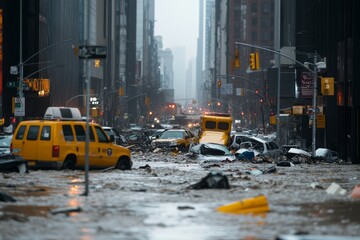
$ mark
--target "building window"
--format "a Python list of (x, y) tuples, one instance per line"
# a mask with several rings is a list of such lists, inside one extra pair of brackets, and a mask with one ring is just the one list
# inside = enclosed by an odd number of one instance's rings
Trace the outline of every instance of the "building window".
[(257, 13), (257, 3), (252, 3), (252, 5), (251, 9), (252, 13)]
[(261, 25), (260, 23), (261, 28), (269, 28), (271, 23), (271, 21), (267, 18), (262, 18), (261, 21)]
[(256, 27), (257, 25), (257, 18), (256, 17), (252, 17), (251, 23), (253, 27)]
[(261, 6), (262, 10), (262, 13), (266, 14), (270, 13), (271, 7), (269, 2), (266, 2), (262, 3), (262, 8)]
[(257, 32), (256, 31), (252, 31), (252, 32), (251, 36), (252, 34), (251, 38), (252, 36), (252, 41), (255, 42), (257, 42)]
[(261, 34), (261, 41), (269, 41), (270, 39), (270, 32), (268, 31), (262, 31)]

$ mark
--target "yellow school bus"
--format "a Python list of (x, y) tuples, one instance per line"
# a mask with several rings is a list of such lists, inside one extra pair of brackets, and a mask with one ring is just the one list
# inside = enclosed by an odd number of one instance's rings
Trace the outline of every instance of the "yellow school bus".
[(211, 113), (206, 113), (200, 117), (201, 129), (199, 135), (199, 143), (215, 143), (222, 144), (228, 147), (232, 125), (233, 120), (230, 114), (210, 112)]

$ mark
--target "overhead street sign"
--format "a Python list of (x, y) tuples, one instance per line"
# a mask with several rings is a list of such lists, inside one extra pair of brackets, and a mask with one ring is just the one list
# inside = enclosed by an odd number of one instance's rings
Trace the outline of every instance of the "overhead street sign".
[(88, 46), (84, 45), (78, 47), (78, 57), (81, 59), (101, 59), (106, 58), (107, 52), (107, 50), (105, 46)]

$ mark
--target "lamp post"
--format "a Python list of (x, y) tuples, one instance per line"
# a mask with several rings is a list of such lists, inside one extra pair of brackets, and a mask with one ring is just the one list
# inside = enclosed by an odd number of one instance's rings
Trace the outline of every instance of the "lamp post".
[(315, 157), (316, 155), (316, 120), (317, 102), (317, 56), (315, 53), (314, 58), (314, 65), (313, 84), (313, 111), (312, 130), (312, 156)]

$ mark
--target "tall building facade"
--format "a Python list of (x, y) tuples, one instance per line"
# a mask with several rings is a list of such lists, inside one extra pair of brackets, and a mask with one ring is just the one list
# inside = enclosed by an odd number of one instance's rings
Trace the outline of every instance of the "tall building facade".
[(204, 0), (199, 0), (199, 35), (197, 41), (197, 46), (196, 67), (196, 78), (195, 84), (196, 98), (197, 102), (201, 102), (204, 97), (204, 66), (203, 67), (204, 59), (204, 55), (203, 57), (204, 51)]
[[(21, 117), (24, 119), (42, 118), (48, 105), (57, 106), (64, 106), (68, 100), (82, 92), (81, 69), (79, 61), (75, 55), (72, 48), (72, 44), (80, 44), (83, 32), (82, 31), (81, 10), (83, 5), (83, 1), (76, 2), (70, 1), (43, 1), (32, 0), (28, 1), (0, 1), (0, 6), (3, 18), (2, 25), (3, 50), (2, 63), (3, 70), (2, 74), (2, 116), (5, 121), (5, 125), (9, 124), (10, 117)], [(21, 91), (24, 97), (24, 114), (21, 116), (16, 116), (13, 107), (13, 99), (19, 97)], [(20, 60), (23, 64), (23, 70), (24, 84), (20, 90), (18, 86), (20, 74)], [(10, 72), (11, 67), (17, 68), (17, 71)], [(11, 83), (16, 83), (17, 86), (12, 87)], [(22, 20), (20, 24), (20, 14)]]
[[(24, 82), (23, 91), (25, 99), (25, 110), (24, 119), (42, 118), (47, 106), (67, 106), (80, 108), (85, 113), (86, 78), (90, 80), (90, 95), (97, 98), (92, 106), (91, 117), (101, 123), (116, 126), (122, 126), (130, 121), (129, 116), (136, 118), (137, 112), (132, 112), (136, 108), (128, 107), (134, 105), (133, 100), (137, 101), (136, 94), (142, 90), (135, 84), (138, 79), (136, 75), (137, 64), (136, 57), (136, 1), (123, 0), (55, 1), (36, 0), (24, 1), (0, 1), (3, 16), (3, 69), (19, 66), (20, 55), (24, 64)], [(19, 97), (19, 91), (16, 87), (12, 87), (12, 82), (16, 83), (19, 75), (16, 71), (3, 71), (1, 75), (7, 81), (2, 81), (1, 87), (7, 91), (2, 91), (1, 102), (2, 115), (8, 124), (10, 117), (14, 117), (14, 111), (12, 107), (13, 98)], [(106, 59), (97, 61), (93, 59), (87, 60), (79, 59), (78, 47), (84, 45), (106, 46), (107, 51)], [(20, 14), (23, 20), (20, 25)], [(46, 86), (49, 91), (43, 91)], [(89, 60), (89, 67), (85, 68)], [(20, 26), (22, 29), (20, 38)], [(22, 44), (19, 39), (23, 39)], [(156, 57), (153, 53), (149, 54)]]

